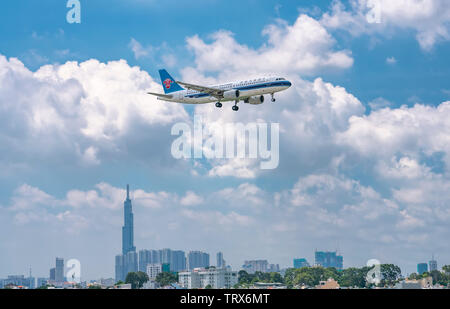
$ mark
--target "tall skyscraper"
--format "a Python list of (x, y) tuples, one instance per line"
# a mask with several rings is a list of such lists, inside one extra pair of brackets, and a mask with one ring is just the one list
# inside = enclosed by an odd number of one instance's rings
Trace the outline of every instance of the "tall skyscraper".
[(426, 263), (419, 263), (417, 266), (417, 271), (419, 275), (421, 275), (426, 272), (428, 272), (428, 264)]
[(337, 269), (338, 270), (342, 270), (343, 268), (343, 257), (339, 255), (337, 255), (337, 252), (326, 252), (316, 251), (315, 254), (315, 265), (325, 267), (323, 268), (328, 268), (332, 267)]
[(124, 203), (124, 225), (122, 229), (122, 254), (125, 255), (129, 252), (134, 252), (137, 250), (134, 246), (134, 222), (132, 210), (132, 204), (130, 199), (129, 190), (129, 185), (127, 185), (127, 195), (126, 199)]
[(210, 258), (209, 254), (199, 251), (191, 251), (188, 253), (187, 260), (187, 268), (188, 270), (192, 270), (196, 268), (205, 268), (210, 266)]
[(55, 276), (55, 281), (58, 282), (63, 282), (65, 281), (64, 274), (64, 259), (62, 258), (56, 258)]
[(129, 272), (136, 272), (138, 269), (138, 258), (134, 244), (134, 222), (132, 209), (132, 205), (130, 197), (129, 185), (127, 185), (127, 194), (126, 199), (124, 203), (124, 225), (122, 229), (122, 255), (117, 255), (115, 258), (115, 277), (116, 281), (125, 281), (126, 277)]
[(431, 272), (435, 270), (438, 270), (438, 267), (437, 262), (434, 257), (434, 255), (433, 255), (431, 260), (429, 262), (429, 271)]
[(216, 256), (217, 261), (216, 263), (216, 267), (219, 268), (225, 268), (226, 266), (226, 265), (225, 261), (223, 257), (223, 253), (222, 252), (218, 252)]

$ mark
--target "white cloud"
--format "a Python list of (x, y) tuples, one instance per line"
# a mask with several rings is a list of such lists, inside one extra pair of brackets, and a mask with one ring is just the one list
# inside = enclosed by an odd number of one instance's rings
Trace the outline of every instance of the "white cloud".
[(397, 59), (394, 57), (389, 57), (386, 59), (386, 63), (392, 65), (397, 63)]
[(379, 97), (369, 102), (369, 105), (372, 111), (384, 108), (389, 107), (393, 104), (392, 103), (384, 98), (380, 97)]
[[(450, 8), (446, 0), (378, 0), (375, 2), (371, 0), (351, 0), (349, 9), (340, 1), (333, 2), (331, 12), (327, 12), (322, 16), (321, 23), (328, 29), (344, 29), (354, 36), (358, 36), (364, 34), (374, 35), (379, 34), (389, 37), (393, 35), (398, 30), (410, 29), (415, 31), (417, 39), (422, 49), (428, 51), (434, 47), (437, 43), (450, 40)], [(379, 11), (380, 23), (369, 23), (367, 16), (372, 13), (374, 6), (369, 2), (378, 4), (374, 7)]]
[(188, 191), (185, 196), (181, 198), (180, 203), (181, 205), (186, 206), (192, 206), (200, 204), (202, 204), (204, 200), (203, 199), (203, 198), (192, 191)]
[(136, 39), (132, 38), (131, 39), (129, 44), (129, 48), (133, 51), (134, 55), (137, 60), (143, 57), (147, 57), (148, 56), (152, 53), (153, 49), (151, 46), (144, 48)]
[(318, 21), (306, 15), (300, 15), (293, 25), (289, 25), (286, 21), (280, 20), (275, 24), (266, 27), (263, 32), (268, 42), (258, 49), (254, 49), (240, 44), (234, 39), (233, 34), (227, 31), (218, 31), (211, 36), (213, 43), (207, 43), (197, 36), (187, 38), (187, 45), (195, 54), (195, 61), (197, 69), (202, 71), (217, 72), (225, 70), (233, 72), (246, 72), (247, 76), (264, 71), (272, 74), (278, 72), (292, 72), (304, 74), (313, 73), (325, 69), (345, 69), (353, 66), (353, 59), (349, 50), (334, 50), (335, 40)]
[(403, 106), (397, 109), (393, 109), (387, 108), (375, 111), (366, 116), (354, 116), (349, 119), (350, 127), (344, 132), (338, 133), (337, 138), (338, 143), (344, 144), (356, 150), (365, 157), (371, 157), (382, 158), (389, 160), (399, 153), (412, 156), (412, 158), (416, 158), (422, 153), (428, 156), (438, 153), (444, 153), (444, 158), (446, 166), (450, 166), (450, 134), (450, 122), (447, 117), (450, 113), (450, 102), (445, 102), (436, 107), (417, 104), (413, 107), (409, 107)]
[[(174, 104), (163, 104), (147, 94), (147, 91), (159, 91), (161, 86), (146, 73), (135, 67), (130, 67), (124, 60), (101, 63), (96, 60), (90, 60), (82, 63), (68, 62), (62, 65), (45, 65), (33, 73), (15, 58), (8, 59), (0, 54), (0, 104), (2, 111), (0, 118), (0, 141), (4, 148), (3, 159), (9, 164), (28, 164), (39, 159), (44, 162), (69, 164), (91, 166), (100, 164), (105, 157), (110, 158), (127, 152), (129, 147), (133, 147), (133, 143), (142, 144), (142, 139), (146, 139), (145, 145), (164, 143), (166, 148), (170, 150), (170, 141), (165, 137), (170, 136), (170, 129), (160, 131), (165, 127), (169, 126), (173, 121), (187, 119), (187, 114), (182, 106)], [(141, 160), (149, 160), (156, 147), (149, 147), (147, 152), (141, 154)]]

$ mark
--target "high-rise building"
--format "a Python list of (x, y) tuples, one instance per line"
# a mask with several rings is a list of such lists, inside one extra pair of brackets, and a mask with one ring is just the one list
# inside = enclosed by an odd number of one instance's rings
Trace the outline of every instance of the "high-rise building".
[[(175, 250), (177, 251), (172, 251), (172, 258), (170, 264), (170, 270), (173, 272), (178, 272), (186, 270), (186, 257), (185, 252), (180, 250)], [(208, 260), (209, 262), (209, 257)]]
[(51, 268), (49, 272), (49, 277), (50, 281), (56, 281), (56, 277), (55, 272), (56, 274), (56, 270), (55, 268)]
[(306, 259), (304, 258), (293, 259), (293, 266), (296, 270), (297, 269), (305, 267), (310, 267), (310, 265)]
[(419, 275), (421, 275), (426, 272), (428, 272), (428, 264), (426, 263), (419, 263), (417, 266), (417, 271)]
[(186, 270), (186, 256), (184, 251), (167, 249), (160, 250), (139, 250), (139, 270), (145, 272), (148, 264), (166, 264), (170, 265), (170, 271), (174, 272), (178, 272)]
[(55, 281), (58, 282), (63, 282), (65, 281), (64, 274), (64, 259), (62, 258), (58, 258), (57, 256), (56, 260), (55, 275)]
[(246, 272), (250, 274), (254, 274), (256, 272), (261, 272), (265, 273), (269, 271), (268, 270), (269, 264), (267, 260), (248, 260), (250, 261), (245, 261), (243, 266), (242, 267)]
[(162, 264), (148, 264), (146, 270), (146, 272), (150, 280), (154, 281), (158, 275), (158, 274), (162, 272)]
[(321, 266), (325, 268), (335, 268), (338, 270), (342, 270), (343, 268), (343, 257), (339, 255), (337, 255), (337, 252), (326, 252), (316, 251), (315, 254), (315, 265), (317, 266)]
[(280, 269), (279, 264), (269, 264), (267, 268), (267, 271), (270, 272), (280, 272)]
[(129, 252), (134, 252), (137, 250), (134, 246), (134, 220), (132, 210), (132, 204), (130, 199), (129, 190), (129, 185), (127, 185), (127, 195), (126, 199), (124, 203), (124, 225), (122, 229), (122, 254), (125, 255)]
[(439, 269), (438, 268), (437, 262), (434, 258), (434, 254), (432, 258), (429, 262), (429, 271), (431, 272)]
[(209, 254), (199, 251), (190, 251), (187, 256), (187, 268), (188, 270), (192, 270), (196, 268), (206, 268), (210, 266), (210, 258)]
[(223, 253), (222, 252), (218, 252), (216, 256), (216, 261), (217, 259), (216, 266), (218, 268), (224, 268), (226, 267), (226, 263), (223, 257)]
[(115, 277), (116, 281), (125, 281), (126, 277), (129, 272), (134, 272), (138, 271), (138, 257), (134, 243), (134, 222), (132, 209), (132, 205), (130, 197), (129, 185), (127, 185), (127, 194), (126, 199), (124, 202), (124, 225), (122, 229), (122, 255), (117, 255), (115, 258)]

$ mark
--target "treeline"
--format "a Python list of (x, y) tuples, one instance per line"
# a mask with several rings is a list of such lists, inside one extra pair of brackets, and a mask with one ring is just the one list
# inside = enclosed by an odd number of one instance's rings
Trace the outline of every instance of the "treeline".
[(429, 277), (432, 277), (433, 281), (433, 284), (437, 284), (446, 286), (450, 284), (450, 265), (447, 265), (442, 268), (442, 271), (435, 270), (430, 272), (426, 272), (421, 275), (414, 273), (409, 276), (410, 279), (421, 279)]
[[(367, 274), (375, 268), (373, 267), (353, 268), (349, 268), (339, 271), (334, 268), (312, 267), (305, 267), (298, 269), (288, 269), (285, 273), (284, 277), (277, 273), (265, 273), (257, 272), (254, 274), (249, 274), (244, 271), (239, 271), (239, 284), (235, 287), (245, 287), (250, 286), (258, 282), (265, 283), (283, 283), (289, 288), (305, 286), (306, 287), (313, 287), (320, 284), (320, 281), (325, 281), (331, 278), (338, 282), (341, 287), (345, 287), (366, 288), (374, 285), (367, 282)], [(379, 286), (391, 286), (398, 282), (402, 279), (401, 270), (398, 266), (391, 264), (380, 264), (381, 280)], [(450, 279), (450, 266), (444, 266), (443, 272), (435, 271), (420, 276), (413, 274), (409, 279), (418, 279), (430, 276), (433, 278), (433, 284), (449, 285)]]

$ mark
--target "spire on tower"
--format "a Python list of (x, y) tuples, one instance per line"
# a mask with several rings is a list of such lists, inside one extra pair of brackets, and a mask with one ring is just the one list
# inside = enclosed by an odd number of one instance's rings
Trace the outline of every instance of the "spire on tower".
[(127, 184), (127, 200), (130, 200), (129, 193), (129, 184)]

